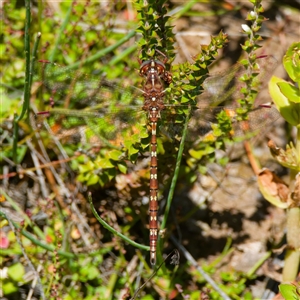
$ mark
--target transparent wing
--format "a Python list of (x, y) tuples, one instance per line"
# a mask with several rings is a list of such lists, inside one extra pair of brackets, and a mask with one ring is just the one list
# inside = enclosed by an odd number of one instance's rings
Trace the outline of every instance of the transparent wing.
[(147, 127), (147, 113), (142, 110), (137, 111), (136, 107), (125, 107), (111, 111), (102, 109), (95, 111), (60, 109), (52, 109), (51, 111), (34, 116), (33, 120), (34, 126), (37, 130), (42, 131), (47, 130), (46, 123), (50, 128), (52, 133), (56, 135), (57, 138), (67, 143), (87, 143), (100, 145), (109, 144), (119, 147), (123, 145), (125, 140), (130, 138), (134, 135), (140, 138), (144, 138), (148, 136)]
[[(150, 133), (150, 127), (148, 117), (148, 112), (143, 111), (141, 107), (132, 106), (120, 108), (113, 111), (79, 111), (59, 109), (55, 109), (47, 114), (38, 115), (35, 119), (36, 127), (43, 130), (43, 122), (47, 120), (52, 132), (60, 139), (73, 143), (82, 141), (83, 137), (85, 141), (89, 140), (93, 144), (102, 143), (107, 143), (117, 146), (121, 146), (125, 144), (127, 140), (139, 138), (139, 139), (146, 138)], [(217, 126), (219, 117), (222, 112), (228, 118), (230, 128), (229, 137), (240, 137), (258, 133), (260, 129), (270, 126), (281, 116), (274, 106), (259, 106), (249, 112), (248, 120), (239, 120), (235, 107), (193, 107), (188, 126), (187, 141), (195, 141), (212, 132), (212, 127)], [(165, 136), (171, 139), (177, 139), (181, 137), (183, 133), (183, 129), (186, 116), (187, 107), (181, 106), (174, 107), (170, 106), (161, 112), (161, 117), (158, 123), (158, 136)]]
[[(227, 70), (219, 74), (211, 75), (204, 81), (203, 86), (204, 91), (198, 98), (198, 103), (200, 106), (204, 104), (214, 104), (214, 106), (227, 101), (234, 101), (243, 98), (243, 95), (240, 93), (241, 89), (245, 87), (245, 83), (240, 80), (241, 76), (248, 73), (243, 64), (238, 63), (233, 66)], [(262, 56), (257, 58), (256, 62), (254, 86), (256, 90), (260, 90), (266, 85), (270, 78), (277, 64), (277, 60), (272, 56)]]
[[(214, 126), (219, 126), (219, 116), (223, 113), (227, 117), (230, 128), (229, 136), (233, 138), (236, 137), (247, 137), (259, 133), (260, 130), (274, 124), (280, 116), (280, 114), (274, 106), (267, 105), (265, 106), (259, 106), (253, 109), (249, 112), (247, 121), (239, 119), (237, 112), (237, 107), (197, 107), (193, 108), (188, 125), (188, 130), (186, 140), (189, 141), (195, 141), (204, 137), (205, 135), (210, 134)], [(159, 127), (161, 133), (170, 138), (182, 137), (185, 116), (181, 106), (180, 110), (183, 118), (177, 117), (181, 114), (175, 114), (176, 109), (172, 108), (171, 113), (167, 111), (161, 112), (162, 120)], [(187, 112), (187, 107), (183, 110)]]
[[(69, 108), (73, 106), (77, 109), (61, 109), (53, 108), (49, 112), (38, 114), (34, 121), (36, 128), (43, 129), (43, 123), (46, 119), (49, 124), (52, 132), (62, 139), (66, 139), (72, 142), (80, 140), (83, 136), (87, 139), (97, 136), (98, 140), (107, 141), (116, 145), (121, 145), (127, 139), (133, 136), (147, 137), (149, 128), (148, 119), (148, 113), (142, 109), (143, 97), (142, 92), (137, 88), (121, 85), (115, 82), (110, 82), (99, 76), (92, 76), (76, 71), (70, 71), (69, 67), (64, 67), (45, 61), (37, 63), (35, 70), (36, 75), (35, 80), (39, 79), (51, 93), (55, 99), (63, 99)], [(188, 130), (187, 140), (194, 141), (209, 133), (215, 124), (220, 113), (225, 113), (230, 118), (231, 136), (241, 136), (256, 132), (261, 128), (268, 126), (278, 118), (279, 114), (274, 107), (260, 106), (250, 111), (248, 120), (240, 121), (237, 116), (236, 111), (237, 107), (212, 107), (220, 103), (240, 96), (239, 91), (243, 84), (238, 78), (246, 71), (242, 64), (237, 64), (225, 72), (207, 78), (203, 85), (204, 91), (198, 99), (198, 106), (193, 108)], [(181, 137), (186, 114), (188, 107), (183, 105), (174, 106), (166, 104), (166, 108), (162, 111), (158, 126), (158, 133), (172, 139)], [(276, 65), (276, 61), (271, 55), (257, 59), (257, 75), (255, 80), (258, 87), (265, 83)]]
[(50, 95), (46, 100), (51, 100), (55, 106), (63, 101), (65, 106), (68, 105), (68, 108), (73, 108), (80, 109), (89, 106), (89, 107), (94, 106), (105, 107), (121, 103), (126, 104), (142, 104), (143, 101), (142, 92), (138, 89), (132, 86), (127, 86), (116, 81), (115, 82), (106, 80), (100, 73), (98, 76), (84, 73), (72, 70), (68, 67), (61, 66), (57, 64), (46, 61), (38, 61), (35, 65), (34, 72), (34, 76), (33, 80), (39, 82), (49, 91)]

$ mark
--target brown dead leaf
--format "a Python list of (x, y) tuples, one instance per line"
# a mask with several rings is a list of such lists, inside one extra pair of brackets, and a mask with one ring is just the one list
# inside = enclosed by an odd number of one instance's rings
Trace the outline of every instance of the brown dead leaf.
[(282, 180), (274, 173), (267, 169), (263, 169), (258, 175), (258, 181), (259, 187), (261, 192), (265, 198), (267, 200), (273, 204), (278, 207), (285, 208), (289, 207), (288, 206), (288, 202), (289, 189), (286, 183)]

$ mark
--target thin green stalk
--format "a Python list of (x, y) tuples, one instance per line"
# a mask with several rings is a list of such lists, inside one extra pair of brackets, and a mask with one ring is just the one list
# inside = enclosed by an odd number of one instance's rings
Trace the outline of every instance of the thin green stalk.
[[(33, 76), (33, 72), (34, 66), (37, 56), (37, 52), (39, 44), (41, 37), (41, 32), (38, 32), (37, 35), (34, 45), (32, 53), (32, 56), (30, 66), (29, 83), (29, 91), (30, 93), (31, 88)], [(29, 96), (30, 94), (29, 92)]]
[(29, 106), (30, 92), (30, 33), (31, 13), (31, 9), (30, 0), (26, 0), (25, 2), (26, 8), (26, 13), (25, 34), (24, 38), (25, 46), (25, 74), (24, 95), (24, 102), (22, 111), (20, 115), (17, 119), (16, 122), (20, 121), (28, 110)]
[[(33, 78), (33, 73), (35, 61), (36, 61), (37, 53), (38, 48), (41, 37), (41, 32), (38, 32), (37, 35), (34, 45), (33, 49), (32, 54), (30, 65), (29, 82), (29, 87), (28, 100), (28, 104), (27, 111), (29, 110), (29, 106), (31, 91), (32, 82)], [(29, 119), (29, 113), (28, 115), (28, 121)]]
[(192, 0), (188, 2), (177, 12), (176, 11), (175, 15), (172, 17), (178, 19), (189, 12), (192, 7), (199, 1), (196, 0)]
[(134, 30), (132, 31), (131, 31), (124, 37), (116, 43), (108, 47), (101, 50), (88, 58), (82, 62), (83, 61), (79, 61), (65, 68), (60, 72), (59, 71), (52, 75), (60, 75), (63, 71), (63, 73), (67, 72), (71, 70), (78, 69), (78, 68), (83, 66), (83, 65), (91, 63), (98, 60), (102, 57), (116, 49), (120, 46), (126, 42), (136, 34), (136, 31)]
[[(174, 173), (171, 184), (170, 189), (167, 200), (167, 202), (162, 222), (160, 227), (160, 231), (161, 230), (165, 229), (170, 209), (173, 198), (176, 185), (179, 173), (184, 147), (185, 140), (187, 133), (189, 119), (190, 117), (191, 107), (189, 107), (188, 113), (186, 117), (185, 123), (181, 140), (178, 152)], [(157, 254), (161, 262), (162, 258), (162, 255), (161, 250), (163, 246), (163, 239), (159, 235), (158, 240)]]
[(19, 121), (23, 118), (29, 107), (30, 89), (30, 79), (29, 81), (30, 73), (30, 31), (31, 11), (30, 0), (26, 0), (25, 3), (26, 12), (25, 31), (24, 39), (25, 47), (25, 73), (24, 96), (24, 101), (22, 109), (20, 116), (14, 115), (14, 119), (13, 126), (14, 126), (13, 133), (13, 159), (14, 163), (17, 163), (17, 152), (18, 130), (18, 121)]
[(213, 262), (209, 264), (209, 268), (211, 269), (216, 267), (223, 259), (225, 256), (229, 256), (234, 250), (234, 247), (230, 248), (232, 243), (232, 238), (230, 237), (228, 237), (224, 248), (222, 252)]
[[(42, 33), (38, 32), (37, 37), (35, 41), (32, 53), (32, 58), (30, 62), (30, 56), (26, 55), (31, 52), (26, 50), (25, 51), (26, 63), (25, 77), (24, 94), (24, 103), (22, 107), (22, 111), (20, 116), (15, 115), (14, 119), (13, 140), (13, 159), (16, 164), (17, 162), (17, 152), (18, 130), (18, 122), (24, 117), (25, 113), (29, 110), (30, 96), (33, 74), (33, 68), (40, 39)], [(28, 46), (30, 50), (30, 43), (29, 42), (29, 47), (25, 42), (25, 49), (27, 48)], [(29, 69), (28, 66), (28, 62), (29, 64)], [(29, 13), (29, 17), (30, 19), (30, 15)]]
[(73, 2), (74, 2), (73, 0), (70, 4), (70, 5), (64, 20), (61, 26), (57, 37), (56, 40), (53, 50), (50, 56), (49, 55), (49, 59), (52, 63), (54, 61), (56, 53), (57, 53), (58, 47), (60, 43), (62, 36), (63, 35), (70, 18), (73, 6)]
[(106, 290), (104, 295), (104, 299), (111, 300), (113, 296), (114, 293), (113, 292), (116, 287), (119, 276), (119, 272), (121, 272), (122, 263), (122, 259), (120, 258), (118, 258), (114, 264), (114, 272), (112, 272), (110, 277), (106, 285)]
[(271, 258), (272, 252), (270, 251), (268, 251), (261, 259), (256, 262), (252, 268), (248, 271), (246, 275), (248, 277), (246, 278), (251, 278), (255, 273), (263, 264), (270, 256)]
[(143, 250), (150, 251), (150, 247), (148, 246), (142, 245), (135, 242), (130, 239), (117, 231), (104, 221), (98, 214), (93, 204), (91, 193), (89, 193), (88, 198), (89, 203), (92, 211), (97, 220), (99, 221), (102, 226), (111, 232), (115, 235), (121, 238), (133, 246)]
[(17, 149), (18, 133), (18, 125), (17, 118), (18, 120), (18, 116), (15, 112), (14, 116), (13, 129), (13, 160), (16, 165), (17, 163)]
[(43, 17), (42, 12), (43, 14), (43, 1), (38, 1), (38, 12), (37, 16), (38, 20), (38, 31), (41, 32), (42, 32), (42, 27)]
[(137, 49), (137, 45), (135, 44), (129, 47), (118, 55), (116, 57), (112, 58), (108, 64), (108, 66), (112, 66), (117, 64), (120, 61), (124, 61), (124, 58), (128, 56), (129, 54), (133, 52)]

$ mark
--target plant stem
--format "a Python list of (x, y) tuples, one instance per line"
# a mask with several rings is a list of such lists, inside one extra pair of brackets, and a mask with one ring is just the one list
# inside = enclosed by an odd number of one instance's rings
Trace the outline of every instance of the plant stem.
[(249, 278), (251, 278), (255, 273), (263, 264), (267, 259), (271, 257), (272, 253), (271, 251), (268, 251), (262, 258), (257, 261), (251, 269), (247, 272), (246, 276)]
[(29, 35), (31, 16), (31, 11), (30, 0), (26, 0), (25, 3), (26, 10), (25, 33), (24, 37), (25, 49), (25, 73), (24, 94), (24, 98), (23, 96), (24, 101), (22, 111), (19, 117), (16, 113), (14, 116), (13, 129), (13, 160), (17, 165), (17, 152), (18, 130), (18, 121), (19, 121), (23, 118), (29, 107), (30, 89), (30, 82), (29, 78), (30, 72), (30, 33)]
[(111, 66), (112, 66), (116, 65), (119, 61), (123, 61), (125, 57), (127, 57), (130, 53), (134, 52), (137, 48), (137, 45), (133, 45), (127, 48), (122, 52), (118, 55), (111, 59), (109, 63), (106, 65)]
[[(284, 282), (296, 280), (295, 279), (297, 276), (300, 264), (300, 207), (299, 206), (295, 207), (292, 207), (287, 210), (287, 249), (285, 257), (285, 264), (283, 270), (283, 280)], [(298, 124), (297, 131), (296, 149), (298, 165), (300, 165), (300, 127)], [(296, 177), (297, 173), (291, 170), (291, 182), (295, 182)]]
[(119, 257), (116, 261), (114, 265), (114, 273), (113, 271), (107, 283), (107, 288), (105, 293), (104, 296), (105, 299), (109, 300), (113, 299), (113, 292), (116, 287), (118, 281), (118, 277), (119, 277), (118, 273), (121, 272), (122, 266), (122, 259)]
[(104, 221), (98, 214), (93, 204), (91, 193), (89, 193), (88, 198), (90, 205), (92, 211), (97, 220), (99, 221), (102, 226), (111, 232), (115, 235), (121, 238), (127, 242), (128, 243), (140, 249), (150, 251), (150, 247), (148, 246), (142, 245), (135, 242), (130, 239), (117, 231)]
[(22, 111), (20, 115), (17, 119), (16, 122), (20, 121), (28, 110), (29, 106), (30, 90), (30, 31), (31, 13), (31, 9), (30, 0), (26, 0), (25, 2), (26, 8), (26, 13), (25, 34), (24, 38), (25, 46), (25, 74), (24, 95), (24, 102)]
[(292, 281), (297, 277), (299, 267), (300, 259), (300, 208), (297, 207), (287, 209), (287, 245), (288, 247), (285, 256), (285, 262), (283, 272), (283, 282)]
[(52, 63), (55, 58), (56, 53), (63, 34), (66, 27), (69, 22), (69, 21), (71, 14), (73, 6), (73, 0), (70, 4), (69, 8), (65, 17), (64, 21), (61, 26), (57, 37), (56, 39), (56, 43), (55, 44), (52, 52), (49, 58), (50, 62), (51, 61)]
[[(29, 90), (28, 97), (30, 98), (31, 93), (31, 89), (34, 69), (34, 65), (36, 60), (38, 47), (41, 37), (41, 32), (38, 32), (37, 35), (34, 45), (32, 53), (32, 56), (30, 65), (29, 82)], [(31, 99), (28, 99), (28, 110), (29, 108), (29, 100)], [(29, 113), (28, 115), (28, 121), (29, 119)]]
[(78, 69), (78, 68), (83, 66), (83, 65), (91, 63), (97, 60), (107, 54), (118, 48), (120, 46), (126, 42), (136, 34), (136, 31), (134, 30), (132, 31), (130, 31), (126, 36), (121, 39), (116, 43), (112, 45), (101, 50), (88, 58), (82, 62), (83, 61), (79, 61), (65, 68), (63, 68), (63, 70), (59, 72), (54, 72), (56, 73), (52, 75), (54, 76), (57, 76), (61, 74), (62, 73), (66, 73), (71, 70)]
[[(189, 107), (188, 113), (186, 117), (185, 123), (181, 140), (178, 152), (175, 169), (171, 184), (170, 189), (167, 200), (167, 202), (162, 222), (160, 227), (160, 231), (161, 230), (165, 229), (170, 209), (173, 198), (176, 185), (179, 173), (184, 146), (185, 140), (187, 134), (188, 124), (190, 116), (191, 111), (191, 107)], [(162, 259), (162, 254), (160, 250), (161, 248), (162, 250), (163, 243), (163, 239), (159, 234), (158, 241), (157, 253), (160, 259), (161, 261)]]

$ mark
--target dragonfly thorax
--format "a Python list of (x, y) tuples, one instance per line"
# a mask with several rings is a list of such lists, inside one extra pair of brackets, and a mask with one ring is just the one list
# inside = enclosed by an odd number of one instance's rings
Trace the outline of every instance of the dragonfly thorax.
[(140, 75), (146, 77), (148, 77), (148, 74), (152, 74), (155, 73), (159, 76), (163, 76), (165, 72), (165, 66), (162, 62), (155, 60), (148, 60), (143, 62), (140, 68)]

